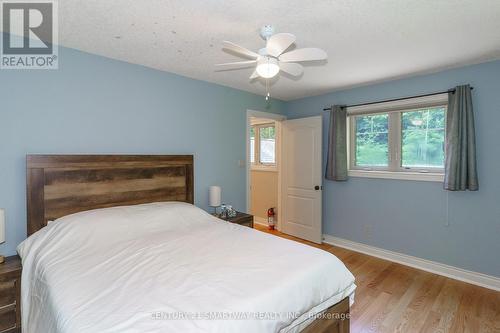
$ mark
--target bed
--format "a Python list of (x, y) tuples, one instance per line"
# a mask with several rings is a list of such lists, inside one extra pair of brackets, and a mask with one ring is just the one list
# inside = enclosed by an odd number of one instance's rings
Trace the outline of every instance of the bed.
[(17, 247), (23, 263), (21, 298), (23, 332), (334, 332), (349, 332), (349, 308), (355, 289), (354, 278), (341, 261), (328, 252), (220, 220), (193, 205), (193, 156), (91, 155), (29, 155), (27, 162), (28, 238)]

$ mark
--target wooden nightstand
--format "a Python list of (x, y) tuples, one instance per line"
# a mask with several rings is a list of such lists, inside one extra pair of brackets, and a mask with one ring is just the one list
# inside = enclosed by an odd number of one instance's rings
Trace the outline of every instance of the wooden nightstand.
[(0, 264), (0, 333), (16, 333), (21, 332), (20, 301), (21, 275), (22, 266), (21, 265), (21, 259), (17, 256), (6, 257), (4, 263)]
[(237, 212), (237, 214), (235, 217), (223, 219), (225, 220), (232, 223), (235, 223), (252, 228), (253, 228), (253, 215), (248, 214), (240, 212)]

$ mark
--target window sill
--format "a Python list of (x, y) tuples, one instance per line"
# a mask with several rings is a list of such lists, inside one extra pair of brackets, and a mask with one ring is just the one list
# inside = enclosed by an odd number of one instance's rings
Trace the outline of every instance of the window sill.
[(401, 172), (385, 171), (349, 170), (347, 175), (350, 177), (375, 178), (384, 179), (407, 180), (419, 181), (440, 182), (444, 182), (444, 174), (440, 173), (420, 172)]
[(278, 170), (276, 166), (258, 166), (252, 165), (250, 169), (252, 171), (260, 171), (273, 172), (277, 172)]

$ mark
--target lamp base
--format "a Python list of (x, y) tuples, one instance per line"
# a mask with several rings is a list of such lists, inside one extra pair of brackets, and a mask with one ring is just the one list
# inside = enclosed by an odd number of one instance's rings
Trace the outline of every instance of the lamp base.
[(5, 257), (2, 255), (0, 255), (0, 264), (3, 264), (5, 261)]

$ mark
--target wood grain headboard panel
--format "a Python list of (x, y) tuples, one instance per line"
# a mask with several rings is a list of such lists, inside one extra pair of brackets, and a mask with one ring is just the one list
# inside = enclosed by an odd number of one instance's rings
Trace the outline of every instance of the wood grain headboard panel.
[(179, 201), (194, 203), (193, 155), (27, 155), (27, 230), (28, 236), (47, 225), (47, 221), (56, 219), (69, 214), (92, 209), (164, 201)]

